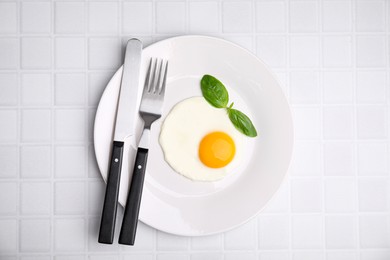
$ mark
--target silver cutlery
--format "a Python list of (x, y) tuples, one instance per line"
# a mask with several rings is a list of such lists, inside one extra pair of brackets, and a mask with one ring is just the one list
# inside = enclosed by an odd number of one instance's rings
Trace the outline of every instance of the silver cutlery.
[(137, 226), (142, 193), (149, 147), (149, 139), (151, 124), (161, 117), (165, 91), (168, 65), (168, 61), (165, 61), (151, 58), (149, 67), (145, 82), (139, 113), (144, 122), (144, 127), (138, 148), (134, 166), (133, 174), (130, 189), (129, 191), (119, 238), (119, 244), (134, 245)]
[(120, 89), (118, 100), (114, 136), (113, 144), (111, 154), (111, 158), (104, 202), (102, 214), (98, 242), (112, 245), (114, 236), (115, 224), (118, 200), (121, 171), (125, 139), (135, 134), (134, 123), (138, 114), (137, 100), (139, 85), (140, 71), (142, 48), (142, 43), (137, 39), (130, 39), (127, 43)]

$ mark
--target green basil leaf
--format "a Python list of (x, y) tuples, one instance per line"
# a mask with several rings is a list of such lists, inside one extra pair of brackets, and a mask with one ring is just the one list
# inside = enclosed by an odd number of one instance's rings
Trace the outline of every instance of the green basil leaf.
[(249, 118), (245, 114), (238, 110), (234, 109), (228, 109), (228, 112), (229, 118), (237, 130), (238, 130), (245, 135), (251, 137), (255, 137), (257, 136), (257, 132), (253, 124)]
[(225, 87), (219, 80), (214, 77), (210, 75), (204, 75), (201, 80), (201, 89), (203, 97), (213, 106), (217, 108), (224, 108), (227, 106), (229, 99), (228, 93)]

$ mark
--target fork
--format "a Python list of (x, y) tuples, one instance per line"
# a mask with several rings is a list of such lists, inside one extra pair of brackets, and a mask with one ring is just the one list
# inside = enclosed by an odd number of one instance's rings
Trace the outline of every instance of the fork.
[(151, 124), (161, 117), (164, 98), (166, 81), (168, 65), (168, 61), (164, 62), (161, 58), (160, 60), (151, 58), (146, 78), (139, 112), (141, 117), (144, 122), (144, 127), (137, 151), (131, 184), (129, 191), (119, 238), (119, 244), (134, 245), (137, 226), (142, 193), (149, 147), (149, 140)]

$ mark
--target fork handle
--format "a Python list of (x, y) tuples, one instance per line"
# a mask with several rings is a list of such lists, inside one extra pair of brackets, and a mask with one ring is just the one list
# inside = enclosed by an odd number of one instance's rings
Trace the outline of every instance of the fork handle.
[(138, 147), (133, 173), (131, 184), (125, 208), (124, 216), (120, 233), (119, 240), (119, 244), (134, 245), (139, 213), (143, 187), (145, 175), (147, 159), (148, 155), (148, 149), (146, 148)]

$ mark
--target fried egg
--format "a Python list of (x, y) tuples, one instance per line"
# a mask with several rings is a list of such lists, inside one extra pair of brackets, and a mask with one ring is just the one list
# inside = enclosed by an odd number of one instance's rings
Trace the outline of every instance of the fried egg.
[(191, 97), (180, 102), (175, 105), (166, 117), (162, 125), (159, 138), (159, 142), (164, 154), (165, 161), (178, 173), (190, 179), (198, 181), (214, 181), (219, 180), (230, 174), (234, 174), (234, 170), (237, 166), (240, 157), (243, 153), (244, 137), (233, 125), (229, 119), (226, 110), (212, 107), (203, 97)]

